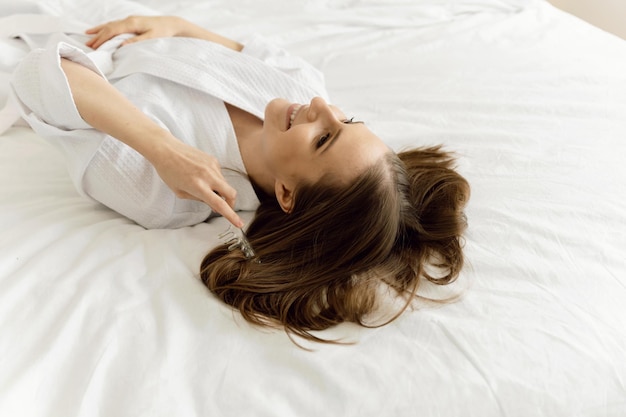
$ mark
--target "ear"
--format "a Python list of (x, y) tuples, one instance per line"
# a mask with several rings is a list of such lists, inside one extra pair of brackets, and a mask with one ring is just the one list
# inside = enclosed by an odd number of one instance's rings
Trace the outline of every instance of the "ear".
[(275, 194), (278, 202), (282, 209), (286, 213), (290, 213), (293, 207), (294, 203), (294, 195), (292, 187), (280, 181), (275, 181)]

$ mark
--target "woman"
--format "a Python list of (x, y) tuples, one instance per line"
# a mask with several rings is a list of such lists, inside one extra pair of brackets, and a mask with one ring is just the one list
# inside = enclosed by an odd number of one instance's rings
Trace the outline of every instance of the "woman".
[[(465, 226), (463, 208), (470, 194), (467, 182), (452, 169), (452, 157), (437, 147), (394, 153), (362, 123), (348, 119), (342, 111), (326, 102), (322, 76), (310, 65), (256, 39), (241, 43), (222, 37), (176, 17), (132, 17), (91, 28), (85, 49), (62, 42), (30, 54), (16, 71), (13, 86), (24, 117), (40, 135), (50, 138), (66, 154), (74, 182), (81, 192), (147, 227), (179, 227), (203, 222), (213, 211), (222, 215), (238, 228), (244, 225), (235, 210), (258, 208), (247, 234), (256, 256), (251, 260), (240, 250), (231, 250), (225, 245), (213, 249), (202, 262), (200, 276), (209, 289), (253, 323), (284, 326), (289, 332), (320, 341), (312, 332), (347, 320), (365, 325), (365, 317), (376, 308), (380, 287), (391, 287), (410, 302), (423, 278), (442, 285), (455, 280), (463, 264), (460, 239)], [(439, 275), (425, 271), (435, 266)]]

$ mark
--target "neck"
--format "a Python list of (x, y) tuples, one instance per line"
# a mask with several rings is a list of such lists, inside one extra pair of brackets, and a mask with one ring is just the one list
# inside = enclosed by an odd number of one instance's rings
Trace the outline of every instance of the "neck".
[(274, 182), (268, 171), (263, 165), (258, 157), (261, 151), (261, 135), (263, 126), (263, 122), (255, 116), (227, 103), (225, 104), (232, 122), (239, 148), (246, 171), (252, 183), (263, 190), (268, 195), (274, 195)]

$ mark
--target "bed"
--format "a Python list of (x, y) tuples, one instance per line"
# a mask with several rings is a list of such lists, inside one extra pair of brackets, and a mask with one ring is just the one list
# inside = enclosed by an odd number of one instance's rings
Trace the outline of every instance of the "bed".
[[(458, 301), (441, 305), (422, 303), (387, 326), (370, 330), (346, 323), (320, 334), (348, 342), (340, 345), (300, 342), (310, 350), (297, 347), (283, 331), (253, 327), (208, 292), (198, 279), (198, 264), (227, 225), (222, 218), (178, 230), (146, 230), (100, 205), (80, 197), (71, 184), (62, 158), (52, 147), (19, 121), (0, 136), (0, 416), (394, 416), (475, 416), (624, 417), (626, 409), (626, 42), (560, 11), (543, 0), (290, 0), (135, 1), (40, 0), (17, 2), (2, 0), (0, 4), (0, 107), (7, 99), (9, 74), (26, 49), (13, 38), (20, 20), (34, 15), (63, 16), (61, 20), (94, 24), (132, 14), (177, 14), (235, 39), (253, 31), (309, 61), (324, 72), (332, 101), (371, 127), (396, 150), (412, 146), (441, 144), (458, 155), (458, 169), (472, 184), (465, 248), (468, 264), (448, 294), (462, 294)], [(441, 293), (425, 286), (425, 295)]]

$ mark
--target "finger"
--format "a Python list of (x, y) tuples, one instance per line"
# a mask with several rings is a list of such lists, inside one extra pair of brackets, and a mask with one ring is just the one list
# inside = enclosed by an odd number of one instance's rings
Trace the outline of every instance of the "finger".
[(237, 194), (237, 191), (227, 182), (222, 173), (216, 158), (210, 158), (214, 162), (211, 164), (207, 164), (211, 166), (211, 170), (208, 176), (213, 178), (210, 185), (211, 189), (208, 189), (203, 186), (199, 188), (200, 193), (203, 193), (202, 198), (212, 198), (213, 194), (217, 194), (221, 198), (226, 201), (229, 206), (234, 207)]
[(90, 48), (96, 49), (98, 48), (108, 40), (115, 36), (114, 34), (111, 34), (111, 32), (106, 30), (102, 30), (98, 32), (86, 43), (86, 45), (92, 47)]
[(228, 203), (217, 195), (218, 194), (213, 193), (213, 197), (209, 199), (211, 201), (205, 201), (214, 211), (220, 214), (236, 227), (241, 229), (244, 225), (244, 222), (242, 220)]
[(96, 49), (96, 43), (98, 42), (99, 36), (97, 35), (89, 39), (85, 44), (90, 47), (94, 49)]
[[(244, 222), (240, 218), (233, 209), (235, 202), (236, 194), (236, 190), (229, 186), (227, 182), (223, 181), (215, 190), (209, 188), (199, 187), (193, 194), (189, 194), (187, 191), (179, 190), (176, 193), (178, 197), (202, 201), (206, 204), (209, 205), (214, 212), (218, 213), (224, 217), (236, 227), (240, 228), (244, 226)], [(228, 195), (228, 200), (222, 196), (219, 190)]]
[(130, 24), (133, 21), (114, 21), (100, 25), (88, 30), (90, 34), (94, 34), (94, 37), (85, 44), (94, 49), (98, 48), (107, 41), (118, 35), (125, 33), (141, 33), (141, 30)]
[(201, 199), (193, 195), (183, 191), (179, 191), (175, 194), (180, 198), (201, 201), (208, 205), (214, 212), (218, 213), (224, 217), (236, 227), (241, 229), (244, 225), (244, 223), (240, 217), (235, 212), (230, 204), (223, 199), (217, 194), (213, 192), (210, 198)]
[(91, 38), (84, 44), (87, 46), (92, 48), (93, 49), (97, 49), (97, 48), (96, 44), (98, 40), (98, 36), (95, 36)]
[(85, 33), (90, 34), (92, 34), (100, 31), (106, 24), (102, 24), (88, 29), (85, 32)]
[(152, 38), (149, 33), (146, 33), (141, 35), (135, 36), (126, 40), (121, 44), (122, 46), (148, 39)]
[(89, 46), (93, 49), (97, 49), (108, 40), (108, 37), (107, 37), (100, 35), (94, 38), (93, 38), (89, 45), (88, 43), (87, 46)]
[(213, 191), (219, 195), (230, 207), (234, 207), (236, 199), (237, 194), (235, 189), (230, 186), (225, 180), (224, 182), (217, 187), (215, 187)]

